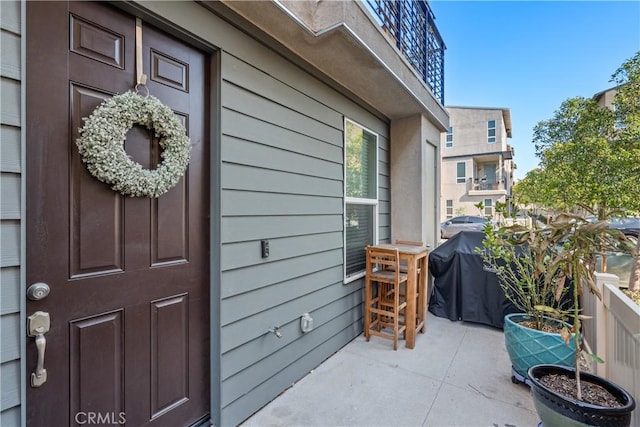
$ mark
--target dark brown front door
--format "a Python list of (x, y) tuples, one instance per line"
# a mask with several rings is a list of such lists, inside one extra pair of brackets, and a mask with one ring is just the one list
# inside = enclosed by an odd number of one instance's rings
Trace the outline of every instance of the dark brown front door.
[[(209, 195), (208, 86), (209, 60), (207, 54), (142, 22), (143, 61), (149, 91), (177, 114), (186, 126), (192, 146), (189, 169), (173, 189), (156, 199), (125, 197), (93, 177), (81, 161), (75, 143), (82, 121), (105, 99), (133, 88), (136, 83), (136, 18), (102, 2), (66, 2), (27, 2), (27, 87), (26, 107), (27, 185), (26, 216), (27, 286), (40, 281), (49, 285), (51, 294), (40, 301), (27, 300), (27, 316), (39, 311), (49, 313), (51, 326), (45, 337), (44, 367), (47, 371), (47, 381), (39, 387), (30, 386), (30, 374), (36, 370), (38, 355), (34, 338), (27, 338), (27, 422), (28, 426), (111, 425), (115, 424), (177, 426), (190, 425), (209, 414)], [(131, 157), (148, 169), (159, 163), (159, 146), (151, 131), (135, 125), (127, 135), (125, 147)]]

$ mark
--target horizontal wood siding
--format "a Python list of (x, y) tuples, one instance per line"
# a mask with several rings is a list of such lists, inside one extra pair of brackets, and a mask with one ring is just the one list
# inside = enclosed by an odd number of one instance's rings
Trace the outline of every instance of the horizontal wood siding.
[(21, 426), (20, 419), (21, 419), (20, 408), (19, 406), (14, 406), (14, 407), (5, 411), (0, 412), (0, 426)]
[[(266, 49), (257, 48), (252, 41), (240, 42), (241, 36), (234, 45), (239, 48), (222, 54), (221, 119), (221, 304), (220, 310), (221, 334), (222, 425), (237, 425), (315, 367), (361, 332), (362, 281), (343, 284), (344, 243), (343, 227), (344, 193), (343, 119), (347, 117), (379, 133), (380, 212), (379, 235), (381, 241), (388, 241), (390, 234), (390, 203), (388, 125), (316, 79)], [(300, 329), (300, 316), (309, 312), (314, 321), (314, 330), (304, 335)], [(269, 258), (261, 258), (261, 242), (269, 239), (270, 253)], [(280, 328), (281, 338), (268, 331), (274, 327)]]
[(0, 315), (5, 315), (18, 312), (20, 309), (19, 289), (20, 271), (20, 267), (6, 267), (0, 269)]
[(16, 407), (20, 404), (20, 360), (13, 360), (11, 361), (5, 362), (0, 365), (0, 376), (2, 380), (0, 383), (0, 411), (4, 412), (9, 409)]
[(0, 338), (0, 376), (1, 380), (0, 411), (0, 426), (21, 426), (21, 391), (20, 379), (21, 351), (20, 328), (21, 323), (20, 302), (20, 289), (21, 195), (21, 100), (21, 6), (19, 1), (1, 1), (0, 6), (0, 91), (1, 95), (0, 108)]

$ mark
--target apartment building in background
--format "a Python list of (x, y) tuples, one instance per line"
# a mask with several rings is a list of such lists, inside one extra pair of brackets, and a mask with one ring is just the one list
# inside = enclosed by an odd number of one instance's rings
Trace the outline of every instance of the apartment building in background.
[(600, 106), (604, 107), (613, 108), (613, 104), (614, 98), (617, 92), (618, 86), (606, 89), (597, 93), (592, 97)]
[[(447, 106), (450, 117), (450, 125), (441, 142), (441, 206), (440, 217), (442, 221), (456, 216), (467, 215), (494, 215), (497, 202), (506, 203), (510, 201), (513, 181), (516, 164), (513, 159), (515, 153), (513, 147), (507, 142), (512, 136), (511, 111), (507, 108)], [(484, 202), (482, 211), (477, 206), (478, 202)]]
[[(620, 86), (617, 86), (604, 90), (593, 95), (592, 99), (596, 101), (599, 106), (609, 108), (615, 111), (615, 107), (614, 100), (618, 90)], [(617, 121), (615, 125), (617, 129), (623, 128), (625, 125), (621, 122)]]

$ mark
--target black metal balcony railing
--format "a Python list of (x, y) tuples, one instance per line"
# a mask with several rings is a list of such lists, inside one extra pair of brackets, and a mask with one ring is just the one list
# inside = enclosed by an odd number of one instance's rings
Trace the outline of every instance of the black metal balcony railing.
[(468, 178), (467, 183), (467, 191), (486, 191), (507, 190), (504, 178), (496, 177), (495, 180), (487, 180), (487, 178)]
[(427, 1), (423, 0), (367, 0), (368, 7), (376, 16), (379, 23), (388, 34), (395, 39), (397, 47), (444, 106), (444, 52), (446, 47), (434, 22), (435, 18)]

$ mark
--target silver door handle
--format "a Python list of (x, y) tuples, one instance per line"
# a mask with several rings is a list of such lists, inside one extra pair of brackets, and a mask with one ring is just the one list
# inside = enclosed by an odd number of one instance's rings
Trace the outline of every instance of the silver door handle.
[(28, 336), (35, 337), (35, 343), (38, 356), (36, 370), (31, 375), (31, 387), (39, 387), (47, 381), (47, 372), (44, 366), (44, 361), (46, 346), (46, 339), (44, 335), (50, 328), (50, 320), (49, 313), (40, 311), (38, 311), (27, 318), (28, 322), (27, 328), (28, 330)]

